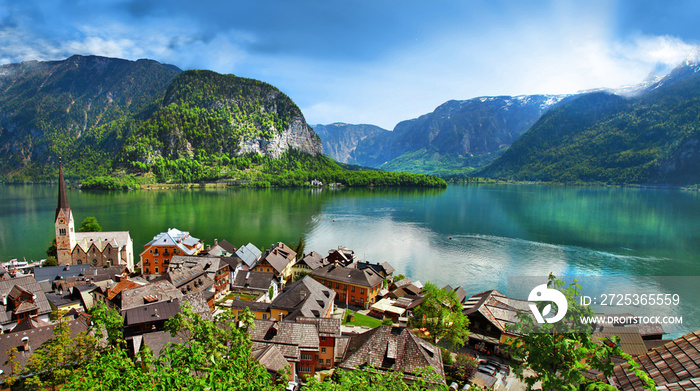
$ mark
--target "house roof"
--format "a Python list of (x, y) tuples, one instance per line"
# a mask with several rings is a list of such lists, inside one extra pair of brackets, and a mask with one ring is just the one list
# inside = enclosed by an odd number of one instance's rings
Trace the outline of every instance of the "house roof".
[(319, 351), (319, 338), (316, 325), (301, 323), (283, 321), (285, 322), (266, 320), (255, 320), (255, 328), (248, 330), (253, 342), (272, 343), (278, 345), (286, 345), (297, 346), (300, 350), (309, 351)]
[(288, 312), (284, 319), (295, 319), (300, 316), (316, 318), (320, 317), (329, 312), (333, 305), (336, 294), (332, 289), (327, 288), (309, 276), (305, 277), (289, 285), (274, 299), (270, 305), (271, 308), (279, 308), (286, 309)]
[(347, 369), (355, 369), (370, 365), (380, 370), (391, 371), (401, 371), (406, 379), (416, 379), (413, 373), (417, 370), (430, 366), (440, 375), (444, 384), (444, 369), (440, 349), (419, 338), (409, 330), (403, 327), (381, 326), (361, 334), (351, 336), (344, 361), (338, 366)]
[(34, 278), (39, 282), (47, 280), (51, 281), (59, 279), (64, 279), (70, 277), (75, 277), (79, 276), (91, 266), (86, 264), (84, 265), (73, 265), (55, 266), (36, 268), (34, 270)]
[[(51, 308), (42, 288), (36, 281), (32, 275), (5, 280), (0, 280), (0, 296), (6, 296), (17, 286), (24, 290), (28, 291), (35, 296), (34, 302), (38, 307), (38, 315), (47, 314), (51, 312)], [(8, 311), (8, 307), (0, 303), (0, 324), (5, 325), (13, 322), (13, 311)]]
[(287, 360), (275, 344), (261, 344), (256, 346), (258, 349), (252, 351), (253, 357), (270, 372), (275, 373), (282, 370), (291, 364)]
[[(657, 390), (661, 391), (672, 390), (689, 390), (700, 389), (700, 340), (700, 329), (676, 339), (645, 354), (635, 358), (641, 367), (655, 382)], [(598, 375), (598, 379), (603, 379), (620, 390), (637, 390), (642, 388), (642, 382), (636, 375), (628, 370), (629, 364), (625, 363), (614, 367), (611, 377), (605, 379), (602, 374)]]
[(251, 268), (256, 262), (263, 252), (251, 243), (248, 244), (239, 248), (234, 254), (239, 257), (245, 263)]
[[(47, 326), (18, 331), (0, 335), (0, 369), (7, 374), (12, 373), (11, 365), (7, 364), (1, 364), (6, 362), (8, 358), (7, 350), (13, 346), (19, 350), (15, 357), (17, 361), (23, 366), (26, 364), (33, 351), (38, 348), (45, 342), (54, 336), (53, 332), (55, 324)], [(67, 322), (71, 332), (71, 337), (76, 337), (78, 333), (82, 332), (87, 330), (87, 325), (84, 320), (79, 319)], [(24, 351), (22, 338), (28, 338), (28, 342), (30, 347), (30, 351)]]
[(155, 298), (158, 301), (166, 301), (173, 298), (178, 298), (183, 296), (182, 292), (171, 283), (167, 281), (159, 281), (146, 285), (125, 290), (121, 296), (121, 311), (136, 307), (146, 304), (144, 298), (149, 297)]
[(594, 340), (603, 343), (610, 340), (611, 336), (618, 336), (620, 339), (620, 348), (626, 353), (632, 356), (639, 356), (645, 354), (647, 350), (646, 346), (641, 336), (637, 327), (633, 327), (604, 327), (603, 330), (596, 330), (593, 334)]
[(297, 264), (304, 264), (310, 268), (310, 269), (315, 270), (325, 265), (322, 255), (314, 251), (312, 251), (297, 262)]
[(470, 315), (478, 312), (486, 318), (490, 323), (498, 328), (501, 333), (505, 333), (507, 325), (518, 323), (517, 311), (532, 312), (529, 308), (528, 301), (510, 298), (495, 290), (490, 290), (471, 296), (468, 300), (464, 302), (463, 311), (465, 315)]
[(271, 285), (274, 278), (274, 273), (247, 271), (249, 272), (242, 271), (237, 273), (236, 277), (231, 285), (234, 288), (261, 290), (267, 291)]
[(143, 305), (122, 311), (125, 325), (130, 326), (141, 324), (154, 322), (160, 320), (166, 320), (180, 312), (182, 306), (186, 303), (190, 303), (192, 310), (200, 315), (205, 320), (212, 320), (213, 318), (210, 310), (207, 304), (207, 301), (202, 292), (198, 292), (180, 297)]
[[(107, 267), (91, 267), (83, 271), (82, 276), (87, 280), (94, 282), (109, 280), (112, 280), (116, 278), (116, 276), (120, 276), (127, 272), (127, 268), (126, 265), (115, 265)], [(136, 279), (132, 279), (132, 281), (136, 281)]]
[(379, 263), (374, 263), (374, 264), (367, 262), (363, 262), (359, 261), (355, 264), (358, 269), (363, 270), (361, 269), (369, 268), (373, 269), (377, 273), (383, 273), (389, 275), (394, 272), (394, 268), (390, 266), (387, 262)]
[(30, 330), (48, 326), (51, 324), (41, 320), (37, 317), (33, 317), (31, 316), (26, 318), (20, 322), (12, 329), (11, 333), (16, 333), (22, 331)]
[(124, 279), (115, 285), (110, 288), (107, 294), (107, 299), (112, 300), (124, 290), (139, 287), (143, 285), (139, 283), (132, 281), (128, 279)]
[(179, 344), (183, 342), (182, 339), (176, 336), (174, 337), (167, 331), (158, 331), (144, 334), (140, 337), (143, 343), (142, 344), (148, 346), (154, 354), (154, 357), (159, 357), (161, 353), (163, 348), (169, 343)]
[(295, 321), (299, 323), (310, 324), (314, 324), (317, 328), (319, 336), (332, 337), (336, 337), (336, 338), (341, 336), (341, 319), (335, 318), (328, 318), (306, 317), (297, 317)]
[(380, 284), (383, 282), (383, 278), (379, 275), (370, 269), (361, 270), (354, 268), (348, 268), (332, 264), (313, 271), (311, 275), (331, 280), (346, 283), (363, 286), (370, 288)]
[(260, 302), (247, 301), (243, 300), (231, 300), (228, 307), (235, 309), (243, 309), (248, 308), (252, 311), (259, 312), (269, 312), (270, 303)]
[(154, 237), (153, 239), (144, 246), (145, 250), (140, 254), (142, 254), (151, 246), (157, 246), (178, 247), (184, 254), (193, 255), (196, 251), (196, 249), (188, 248), (196, 245), (200, 240), (189, 235), (189, 232), (180, 230), (173, 228), (169, 228), (166, 232), (162, 232)]
[(114, 248), (121, 248), (128, 245), (132, 242), (129, 231), (101, 231), (99, 232), (75, 232), (76, 245), (80, 245), (83, 251), (87, 251), (94, 244), (101, 253), (108, 245)]
[(281, 254), (273, 252), (269, 252), (262, 258), (261, 262), (264, 261), (268, 262), (274, 269), (280, 275), (288, 264), (289, 264), (290, 260), (285, 257)]
[(58, 293), (47, 293), (46, 296), (48, 301), (56, 307), (60, 307), (73, 304), (80, 304), (80, 299), (73, 297), (70, 292), (67, 292), (62, 294)]

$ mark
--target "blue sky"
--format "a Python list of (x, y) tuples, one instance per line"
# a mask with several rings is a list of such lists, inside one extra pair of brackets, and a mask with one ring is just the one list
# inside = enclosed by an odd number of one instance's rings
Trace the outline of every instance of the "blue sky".
[(640, 82), (652, 71), (662, 75), (693, 53), (700, 41), (700, 1), (559, 1), (443, 0), (433, 1), (337, 0), (169, 1), (141, 0), (0, 0), (0, 63), (63, 59), (75, 54), (92, 54), (130, 59), (149, 58), (185, 69), (200, 68), (263, 80), (280, 88), (300, 106), (309, 123), (369, 123), (392, 129), (397, 122), (431, 112), (436, 106), (450, 99), (467, 99), (484, 95), (557, 94), (601, 87), (613, 87)]

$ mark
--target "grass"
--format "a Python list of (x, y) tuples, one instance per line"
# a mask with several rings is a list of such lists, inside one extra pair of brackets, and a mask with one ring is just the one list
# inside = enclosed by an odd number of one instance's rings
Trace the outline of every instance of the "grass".
[(375, 328), (381, 326), (381, 321), (372, 317), (358, 313), (353, 313), (354, 319), (352, 322), (347, 322), (347, 317), (345, 317), (343, 324), (368, 327)]

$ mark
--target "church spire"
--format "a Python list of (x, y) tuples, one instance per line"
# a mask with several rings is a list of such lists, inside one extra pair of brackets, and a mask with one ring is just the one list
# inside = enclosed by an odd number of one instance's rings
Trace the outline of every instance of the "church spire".
[(55, 218), (57, 218), (60, 210), (66, 211), (70, 209), (68, 202), (63, 172), (62, 168), (61, 157), (59, 157), (59, 184), (58, 205), (56, 210), (56, 214)]

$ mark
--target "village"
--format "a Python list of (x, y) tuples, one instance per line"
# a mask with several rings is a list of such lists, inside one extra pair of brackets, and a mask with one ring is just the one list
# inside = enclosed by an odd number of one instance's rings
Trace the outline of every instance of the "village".
[[(342, 246), (319, 253), (314, 251), (299, 254), (287, 244), (278, 242), (263, 250), (250, 243), (235, 246), (225, 239), (208, 244), (187, 232), (173, 227), (158, 233), (136, 254), (129, 232), (76, 232), (61, 168), (55, 222), (58, 266), (28, 268), (10, 264), (0, 268), (0, 294), (2, 298), (0, 349), (0, 373), (11, 373), (6, 351), (14, 346), (19, 352), (18, 361), (24, 366), (34, 350), (52, 337), (57, 315), (67, 319), (72, 332), (86, 331), (90, 324), (90, 311), (99, 304), (118, 311), (123, 318), (123, 334), (130, 353), (135, 357), (146, 346), (157, 355), (168, 343), (177, 343), (178, 339), (165, 331), (167, 321), (181, 310), (186, 303), (204, 319), (212, 319), (216, 314), (227, 311), (237, 316), (248, 310), (255, 316), (255, 327), (249, 332), (253, 355), (276, 380), (287, 384), (287, 390), (299, 389), (310, 377), (322, 380), (332, 374), (335, 369), (356, 370), (370, 366), (382, 371), (401, 371), (406, 382), (414, 381), (416, 370), (433, 367), (439, 382), (456, 390), (477, 386), (483, 389), (506, 390), (525, 389), (511, 369), (514, 364), (504, 347), (518, 334), (508, 330), (518, 321), (518, 312), (529, 311), (528, 301), (509, 297), (496, 290), (470, 294), (460, 287), (445, 286), (440, 288), (456, 299), (469, 322), (468, 342), (456, 347), (434, 345), (430, 333), (413, 315), (426, 296), (426, 284), (401, 275), (389, 263), (368, 263), (359, 259), (354, 251)], [(595, 331), (597, 336), (619, 335), (621, 350), (643, 362), (643, 368), (653, 367), (662, 372), (681, 361), (689, 372), (700, 370), (700, 365), (695, 357), (700, 346), (695, 333), (673, 340), (663, 339), (665, 333), (660, 324), (631, 326), (612, 324)], [(467, 381), (455, 381), (450, 372), (452, 358), (467, 353), (476, 363)], [(624, 370), (615, 368), (614, 378), (607, 380), (623, 389), (635, 389), (635, 382)]]

